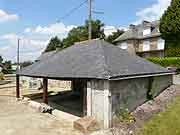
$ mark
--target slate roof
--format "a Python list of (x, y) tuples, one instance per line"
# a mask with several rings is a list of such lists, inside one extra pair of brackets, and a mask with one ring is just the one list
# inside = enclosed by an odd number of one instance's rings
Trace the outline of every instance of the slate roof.
[(25, 76), (38, 77), (59, 78), (66, 79), (75, 78), (98, 79), (110, 79), (118, 77), (118, 78), (130, 76), (149, 75), (149, 74), (154, 75), (158, 74), (169, 73), (170, 72), (166, 69), (147, 61), (137, 56), (131, 56), (125, 51), (105, 41), (101, 40), (91, 40), (93, 41), (80, 43), (72, 46), (56, 53), (56, 54), (45, 60), (39, 61), (30, 66), (23, 69), (17, 74)]
[[(149, 22), (149, 25), (146, 24), (145, 26), (142, 21), (142, 24), (136, 25), (135, 24), (134, 29), (130, 28), (115, 40), (114, 42), (122, 41), (132, 39), (144, 39), (148, 38), (161, 36), (161, 34), (158, 29), (159, 29), (159, 21), (155, 21), (153, 22)], [(147, 27), (151, 28), (152, 32), (151, 30), (151, 34), (144, 36), (143, 37), (143, 32), (144, 28), (148, 28)]]
[(51, 57), (55, 54), (56, 54), (57, 51), (51, 51), (49, 52), (48, 52), (41, 54), (41, 56), (37, 58), (37, 61), (43, 60), (47, 60), (46, 59)]

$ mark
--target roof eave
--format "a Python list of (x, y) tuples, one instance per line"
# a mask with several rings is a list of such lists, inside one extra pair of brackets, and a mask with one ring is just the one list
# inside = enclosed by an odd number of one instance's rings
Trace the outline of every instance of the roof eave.
[(125, 80), (139, 78), (152, 77), (159, 76), (172, 75), (176, 73), (174, 72), (165, 72), (163, 73), (149, 74), (136, 75), (132, 76), (120, 76), (110, 77), (109, 79), (110, 81), (115, 80)]
[(105, 78), (99, 77), (62, 77), (64, 76), (60, 77), (56, 77), (48, 76), (36, 75), (34, 75), (30, 74), (32, 75), (26, 74), (20, 74), (16, 73), (16, 75), (29, 77), (38, 78), (45, 78), (59, 80), (57, 79), (62, 80), (67, 80), (82, 79), (89, 80), (94, 79), (103, 80), (107, 80), (110, 78), (108, 77), (103, 77)]

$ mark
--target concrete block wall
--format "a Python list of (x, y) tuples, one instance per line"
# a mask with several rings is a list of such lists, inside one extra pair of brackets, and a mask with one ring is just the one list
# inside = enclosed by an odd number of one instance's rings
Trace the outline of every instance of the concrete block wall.
[[(147, 101), (147, 95), (149, 83), (149, 78), (137, 78), (135, 79), (123, 80), (115, 81), (111, 81), (110, 84), (110, 89), (112, 96), (112, 118), (115, 114), (116, 116), (116, 110), (119, 109), (127, 109), (127, 108), (131, 111), (135, 109), (138, 106), (142, 104), (146, 101)], [(153, 85), (152, 87), (154, 92), (154, 96), (156, 96), (169, 86), (172, 85), (172, 75), (166, 75), (164, 76), (160, 76), (154, 77), (154, 81), (152, 85)]]
[(160, 94), (162, 91), (163, 93), (163, 89), (164, 90), (168, 87), (173, 84), (173, 75), (167, 75), (165, 76), (160, 76), (154, 77), (153, 89), (155, 90), (154, 93), (155, 91), (154, 95), (156, 96)]
[[(128, 107), (129, 111), (131, 111), (135, 109), (138, 106), (142, 104), (148, 100), (147, 98), (147, 94), (149, 86), (149, 79), (150, 78), (147, 77), (143, 78), (139, 78), (124, 80), (111, 81), (105, 80), (92, 80), (88, 82), (87, 89), (87, 112), (88, 116), (94, 116), (98, 122), (102, 127), (107, 128), (111, 127), (112, 122), (113, 118), (116, 114), (116, 110), (119, 109), (127, 109)], [(154, 96), (156, 96), (162, 92), (165, 89), (172, 84), (172, 75), (163, 75), (165, 76), (160, 76), (154, 77), (154, 82), (153, 80), (152, 87), (154, 92)]]
[(110, 84), (110, 88), (112, 95), (112, 107), (113, 115), (115, 115), (116, 110), (119, 109), (124, 109), (128, 108), (131, 112), (137, 106), (143, 103), (148, 98), (146, 98), (148, 87), (148, 78), (139, 78), (137, 79), (121, 80), (115, 81), (111, 81)]

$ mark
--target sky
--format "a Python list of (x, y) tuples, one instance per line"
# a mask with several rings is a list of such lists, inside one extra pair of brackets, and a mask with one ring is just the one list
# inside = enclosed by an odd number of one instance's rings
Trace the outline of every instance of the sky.
[[(14, 62), (16, 62), (17, 39), (20, 38), (20, 60), (23, 61), (35, 60), (41, 53), (47, 45), (50, 38), (57, 35), (61, 39), (65, 38), (68, 32), (73, 28), (83, 24), (87, 18), (88, 12), (88, 7), (86, 3), (67, 17), (63, 18), (66, 14), (77, 6), (85, 0), (0, 0), (0, 55), (6, 60), (11, 60)], [(93, 14), (93, 19), (100, 19), (105, 25), (105, 34), (108, 35), (117, 29), (122, 28), (127, 29), (129, 24), (136, 24), (141, 23), (142, 20), (146, 20), (151, 21), (159, 19), (160, 17), (170, 4), (170, 0), (106, 0), (93, 0), (93, 11), (99, 11), (104, 13), (102, 14)]]

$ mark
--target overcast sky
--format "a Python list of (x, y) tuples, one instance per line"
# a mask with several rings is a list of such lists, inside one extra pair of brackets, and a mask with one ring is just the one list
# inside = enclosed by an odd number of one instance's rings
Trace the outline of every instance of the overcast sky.
[[(84, 21), (87, 17), (87, 4), (84, 5), (79, 9), (74, 12), (69, 16), (57, 22), (61, 18), (72, 9), (84, 1), (82, 0), (0, 0), (0, 55), (2, 55), (4, 59), (9, 60), (16, 61), (16, 54), (17, 38), (21, 38), (20, 52), (21, 56), (21, 61), (32, 60), (36, 59), (40, 54), (47, 44), (50, 38), (51, 37), (57, 35), (61, 38), (63, 38), (67, 35), (68, 31), (75, 27), (84, 23)], [(135, 24), (139, 23), (143, 20), (150, 20), (148, 21), (157, 20), (162, 15), (164, 11), (170, 5), (170, 0), (93, 0), (93, 10), (104, 12), (105, 14), (93, 15), (93, 19), (98, 19), (102, 20), (105, 24), (105, 31), (107, 35), (113, 31), (118, 28), (125, 28), (131, 23)]]

